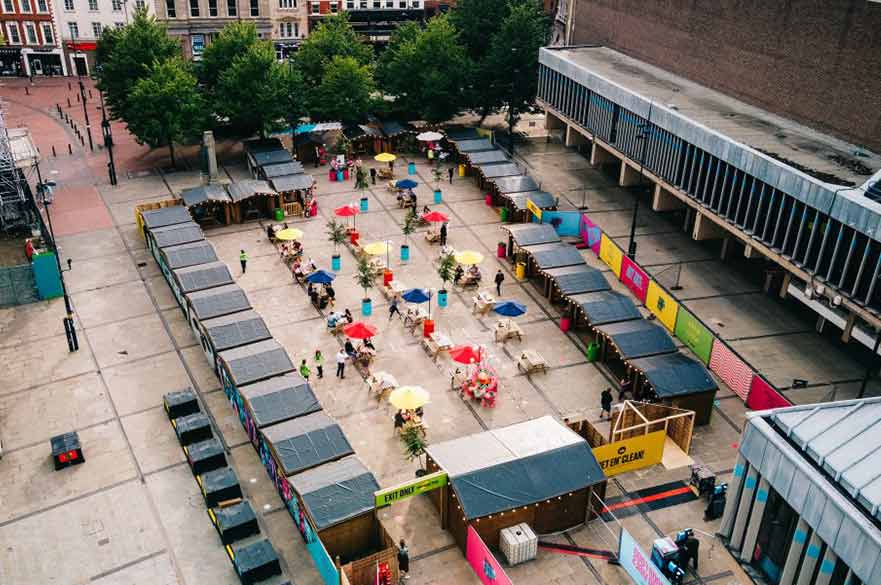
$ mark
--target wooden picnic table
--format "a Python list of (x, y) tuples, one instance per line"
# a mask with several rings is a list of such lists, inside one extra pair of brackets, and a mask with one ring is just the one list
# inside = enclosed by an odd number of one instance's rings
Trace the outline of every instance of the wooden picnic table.
[(495, 328), (495, 338), (497, 342), (503, 342), (509, 339), (517, 338), (521, 342), (523, 334), (519, 326), (510, 319), (503, 319), (498, 321)]
[(539, 371), (546, 373), (548, 366), (547, 361), (537, 352), (533, 350), (523, 350), (520, 354), (517, 362), (518, 370), (521, 370), (528, 374)]
[(435, 331), (428, 337), (423, 339), (422, 344), (427, 353), (434, 359), (442, 352), (447, 351), (454, 346), (448, 335)]
[(482, 315), (486, 315), (493, 307), (495, 303), (495, 299), (493, 295), (485, 291), (482, 291), (472, 298), (473, 305), (472, 312)]

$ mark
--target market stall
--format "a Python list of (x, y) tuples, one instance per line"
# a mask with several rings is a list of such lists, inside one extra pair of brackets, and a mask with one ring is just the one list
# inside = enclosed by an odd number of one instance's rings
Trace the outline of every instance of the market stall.
[(489, 189), (493, 197), (493, 201), (497, 204), (507, 199), (511, 196), (518, 193), (535, 192), (539, 192), (540, 186), (530, 175), (518, 174), (519, 175), (497, 177), (489, 181)]
[(313, 215), (317, 214), (317, 201), (314, 197), (314, 191), (315, 181), (311, 174), (296, 174), (272, 178), (269, 182), (273, 189), (280, 194), (285, 216), (294, 216)]
[(241, 347), (224, 351), (219, 354), (220, 377), (225, 393), (235, 409), (240, 402), (238, 389), (243, 385), (258, 382), (294, 371), (295, 367), (284, 348), (273, 338)]
[(160, 250), (166, 247), (179, 245), (204, 240), (204, 235), (200, 227), (194, 221), (190, 220), (184, 223), (180, 223), (156, 228), (151, 228), (146, 231), (146, 238), (147, 246), (157, 262), (161, 262)]
[(343, 128), (343, 133), (349, 145), (347, 157), (356, 157), (360, 155), (373, 155), (381, 151), (383, 135), (380, 129), (367, 125), (350, 125)]
[(544, 191), (536, 190), (526, 192), (510, 193), (504, 194), (502, 197), (508, 210), (508, 221), (517, 222), (528, 222), (532, 221), (533, 215), (533, 211), (528, 208), (527, 200), (535, 207), (543, 211), (555, 211), (558, 205), (557, 198), (550, 193)]
[(266, 138), (249, 140), (243, 142), (243, 148), (248, 166), (249, 171), (253, 177), (256, 175), (259, 164), (256, 157), (263, 153), (278, 151), (285, 151), (282, 142), (276, 138)]
[(217, 184), (210, 184), (183, 190), (181, 194), (183, 205), (189, 209), (195, 221), (201, 225), (226, 225), (230, 223), (232, 200), (223, 185)]
[(547, 269), (541, 272), (548, 278), (544, 293), (552, 301), (573, 295), (611, 290), (611, 286), (606, 278), (600, 270), (584, 264), (566, 267)]
[(219, 369), (217, 356), (220, 352), (265, 340), (272, 337), (266, 324), (257, 312), (252, 309), (198, 322), (199, 332), (198, 338), (209, 362), (215, 371)]
[(270, 180), (274, 178), (304, 173), (304, 166), (298, 161), (292, 160), (289, 156), (287, 161), (278, 163), (266, 164), (261, 165), (258, 170), (258, 179), (265, 180)]
[(476, 128), (472, 127), (454, 126), (444, 129), (444, 133), (448, 141), (452, 142), (478, 139), (482, 137)]
[(191, 222), (192, 218), (190, 214), (186, 208), (180, 205), (178, 201), (160, 202), (167, 204), (154, 208), (149, 204), (143, 204), (136, 206), (136, 221), (143, 237), (146, 237), (146, 232), (150, 230), (177, 224)]
[(561, 241), (559, 236), (551, 225), (547, 224), (505, 224), (500, 227), (509, 233), (506, 249), (507, 257), (513, 257), (518, 249), (527, 246), (559, 242)]
[(519, 166), (512, 162), (495, 162), (491, 163), (473, 165), (485, 181), (488, 180), (511, 176), (517, 176), (523, 174)]
[(269, 426), (260, 431), (258, 440), (261, 459), (272, 477), (277, 477), (277, 487), (284, 489), (284, 478), (341, 458), (354, 453), (353, 449), (340, 426), (322, 410)]
[(408, 123), (394, 120), (377, 120), (376, 123), (381, 131), (383, 136), (379, 150), (386, 152), (396, 152), (409, 151), (411, 146), (415, 148), (415, 136), (416, 132), (415, 128)]
[(640, 319), (644, 317), (629, 296), (612, 290), (566, 296), (566, 300), (571, 304), (571, 318), (573, 326), (577, 326), (585, 320), (590, 327), (623, 321)]
[[(668, 405), (627, 400), (613, 411), (609, 433), (608, 442), (615, 442), (636, 437), (663, 430), (667, 438), (668, 443), (672, 442), (686, 456), (690, 453), (690, 449), (695, 421), (695, 413), (690, 410), (672, 407)], [(668, 444), (665, 448), (665, 454), (671, 448)]]
[(468, 165), (471, 167), (482, 164), (497, 163), (510, 163), (511, 161), (507, 154), (500, 149), (496, 149), (477, 152), (471, 152), (460, 155), (460, 164), (463, 159), (468, 161)]
[(626, 376), (626, 364), (634, 359), (676, 352), (677, 348), (675, 343), (665, 328), (652, 321), (644, 319), (636, 319), (628, 321), (599, 325), (596, 328), (599, 345), (599, 356), (616, 376), (621, 378)]
[(500, 530), (525, 521), (536, 533), (543, 534), (561, 531), (586, 522), (594, 515), (591, 503), (591, 492), (603, 486), (605, 477), (588, 444), (583, 438), (550, 416), (535, 419), (432, 445), (427, 448), (427, 470), (431, 473), (442, 470), (448, 474), (449, 485), (429, 493), (428, 497), (440, 513), (442, 526), (451, 532), (460, 548), (465, 551), (468, 525), (473, 527), (488, 546), (498, 547)]
[(252, 308), (247, 296), (238, 285), (232, 284), (206, 290), (185, 294), (185, 304), (184, 308), (187, 320), (194, 334), (198, 335), (198, 322), (250, 309)]
[(212, 245), (206, 240), (193, 242), (184, 244), (165, 247), (160, 249), (159, 259), (158, 263), (167, 282), (171, 277), (171, 271), (182, 268), (219, 261)]
[(209, 263), (172, 270), (172, 278), (169, 283), (176, 298), (181, 307), (184, 307), (186, 294), (235, 283), (225, 263), (221, 262), (211, 262)]
[(455, 142), (455, 148), (459, 154), (469, 155), (472, 153), (494, 151), (499, 149), (488, 139), (480, 137), (482, 138), (467, 140), (459, 140)]
[[(526, 255), (526, 263), (525, 276), (531, 276), (537, 274), (541, 275), (548, 269), (585, 265), (585, 258), (579, 250), (570, 244), (559, 242), (545, 244), (539, 244), (521, 247), (520, 251)], [(549, 285), (549, 278), (542, 275), (545, 290)]]
[(259, 449), (259, 430), (321, 410), (322, 406), (316, 397), (308, 382), (297, 373), (293, 372), (252, 384), (248, 384), (239, 388), (239, 400), (236, 409), (247, 434), (254, 446)]
[(631, 360), (628, 365), (634, 393), (640, 392), (649, 401), (657, 401), (678, 408), (695, 411), (695, 425), (704, 425), (710, 422), (716, 393), (718, 386), (702, 363), (678, 352)]
[(236, 223), (242, 223), (247, 220), (273, 217), (274, 209), (279, 206), (279, 196), (267, 181), (250, 179), (230, 184), (227, 189), (233, 203), (231, 210), (231, 222)]

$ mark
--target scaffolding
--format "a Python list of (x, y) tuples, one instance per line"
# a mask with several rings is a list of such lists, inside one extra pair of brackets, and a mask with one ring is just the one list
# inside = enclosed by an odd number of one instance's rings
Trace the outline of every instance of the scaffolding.
[(8, 129), (6, 123), (6, 103), (0, 100), (0, 227), (4, 232), (8, 232), (25, 228), (34, 222), (34, 207), (29, 200), (32, 195), (27, 175), (35, 169), (40, 157), (27, 129)]

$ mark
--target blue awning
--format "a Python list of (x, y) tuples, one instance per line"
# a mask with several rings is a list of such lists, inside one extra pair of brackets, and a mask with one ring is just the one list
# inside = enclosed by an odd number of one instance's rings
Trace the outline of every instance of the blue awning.
[(665, 398), (691, 395), (716, 390), (718, 386), (706, 369), (703, 364), (681, 353), (680, 352), (638, 359), (631, 361), (630, 365), (645, 376), (659, 398)]
[(567, 299), (580, 308), (589, 324), (594, 326), (637, 319), (642, 319), (642, 315), (629, 296), (611, 290), (607, 291), (573, 295)]
[(677, 348), (671, 337), (663, 327), (654, 322), (642, 319), (603, 325), (596, 328), (608, 338), (623, 359), (632, 359), (676, 352)]

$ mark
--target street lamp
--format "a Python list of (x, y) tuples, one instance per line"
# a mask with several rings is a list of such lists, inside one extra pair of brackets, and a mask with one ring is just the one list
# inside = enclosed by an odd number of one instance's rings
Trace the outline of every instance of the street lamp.
[(115, 186), (118, 183), (113, 152), (113, 142), (111, 126), (110, 122), (106, 114), (106, 108), (104, 100), (103, 91), (99, 92), (101, 100), (102, 120), (101, 125), (105, 148), (107, 149), (109, 159), (108, 166), (108, 171), (110, 184)]
[[(644, 166), (647, 153), (648, 142), (651, 135), (651, 118), (653, 107), (653, 99), (650, 104), (647, 118), (645, 122), (639, 125), (640, 131), (636, 138), (642, 141), (640, 159), (639, 180), (638, 187), (641, 188), (644, 177)], [(627, 255), (631, 260), (635, 260), (636, 250), (635, 231), (637, 223), (640, 195), (638, 189), (635, 198), (630, 229), (628, 251)], [(627, 164), (622, 161), (622, 165)]]
[(86, 104), (86, 94), (85, 87), (82, 80), (80, 80), (79, 84), (81, 99), (84, 111), (85, 125), (91, 151), (94, 151), (94, 146), (91, 132), (91, 128)]

